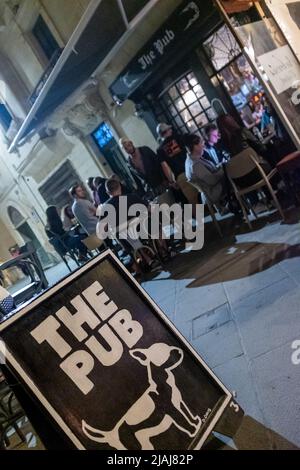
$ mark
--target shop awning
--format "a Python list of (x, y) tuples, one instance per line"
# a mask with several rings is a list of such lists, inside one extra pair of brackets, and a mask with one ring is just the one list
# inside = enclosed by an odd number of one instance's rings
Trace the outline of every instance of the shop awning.
[(202, 38), (202, 25), (216, 14), (219, 17), (218, 11), (214, 8), (210, 2), (203, 2), (203, 0), (183, 0), (176, 10), (172, 13), (164, 24), (155, 33), (109, 87), (111, 95), (116, 102), (121, 104), (127, 99), (131, 97), (149, 79), (156, 76), (166, 67), (166, 63), (170, 62), (171, 58), (176, 56), (178, 58), (185, 54), (186, 49), (191, 44), (196, 41), (200, 42)]
[(47, 117), (74, 92), (89, 79), (94, 72), (100, 70), (101, 65), (105, 66), (120, 47), (139, 21), (159, 0), (141, 0), (131, 3), (129, 9), (127, 0), (91, 0), (85, 13), (59, 58), (57, 62), (12, 143), (9, 152), (29, 133), (40, 126)]

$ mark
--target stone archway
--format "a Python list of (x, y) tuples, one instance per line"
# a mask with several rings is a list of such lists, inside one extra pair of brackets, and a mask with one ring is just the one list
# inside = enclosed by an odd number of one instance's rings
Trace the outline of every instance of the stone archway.
[(41, 262), (43, 266), (49, 264), (49, 257), (32, 229), (24, 216), (18, 209), (13, 206), (8, 206), (7, 211), (10, 220), (14, 227), (17, 231), (24, 241), (24, 244), (31, 241), (36, 250)]

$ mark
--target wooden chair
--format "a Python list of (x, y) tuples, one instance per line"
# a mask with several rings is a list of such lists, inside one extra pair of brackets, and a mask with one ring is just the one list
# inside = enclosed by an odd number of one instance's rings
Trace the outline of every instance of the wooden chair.
[[(259, 162), (260, 158), (257, 153), (253, 149), (249, 147), (233, 157), (230, 160), (226, 165), (226, 170), (228, 178), (232, 186), (237, 199), (243, 212), (244, 217), (250, 229), (253, 229), (249, 219), (246, 204), (243, 197), (252, 192), (260, 190), (264, 187), (267, 187), (278, 210), (283, 220), (285, 219), (284, 214), (270, 181), (278, 172), (276, 168), (271, 170), (270, 172), (266, 174)], [(245, 188), (239, 188), (235, 181), (238, 178), (244, 177), (252, 172), (254, 170), (258, 170), (260, 178), (256, 183)], [(256, 218), (255, 211), (252, 209), (252, 210)]]
[(104, 241), (99, 238), (98, 237), (96, 233), (91, 235), (90, 235), (80, 241), (88, 248), (86, 249), (91, 252), (95, 250), (98, 253), (102, 252), (101, 251), (101, 249), (105, 248), (105, 244)]
[(219, 223), (215, 215), (215, 212), (216, 214), (217, 210), (215, 210), (214, 206), (210, 201), (205, 192), (199, 183), (191, 182), (190, 183), (204, 196), (205, 202), (205, 203), (207, 206), (213, 222), (218, 233), (221, 238), (223, 237), (223, 234)]

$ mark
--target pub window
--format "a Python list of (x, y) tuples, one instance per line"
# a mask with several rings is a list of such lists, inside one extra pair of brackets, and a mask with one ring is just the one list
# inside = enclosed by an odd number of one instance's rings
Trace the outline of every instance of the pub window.
[(241, 50), (239, 46), (227, 25), (224, 25), (219, 29), (211, 36), (204, 42), (204, 48), (216, 71), (218, 71), (226, 66), (230, 62), (241, 54)]
[(220, 28), (203, 43), (203, 49), (215, 71), (210, 74), (212, 79), (217, 78), (222, 84), (229, 95), (233, 104), (243, 119), (250, 125), (252, 124), (252, 116), (253, 108), (264, 92), (260, 83), (242, 52), (234, 37), (228, 27), (225, 25)]
[(53, 58), (54, 54), (56, 54), (60, 49), (60, 48), (56, 40), (52, 34), (49, 28), (44, 20), (40, 14), (32, 30), (33, 35), (38, 42), (42, 50), (49, 61)]
[(187, 132), (192, 133), (198, 132), (210, 122), (216, 119), (216, 115), (201, 85), (193, 72), (190, 71), (173, 84), (171, 87), (160, 96), (160, 102), (164, 110), (173, 126), (183, 133)]

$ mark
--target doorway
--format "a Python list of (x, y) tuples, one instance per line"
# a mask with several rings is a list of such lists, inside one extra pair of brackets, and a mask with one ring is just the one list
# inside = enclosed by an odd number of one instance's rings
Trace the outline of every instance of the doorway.
[(121, 180), (123, 180), (129, 190), (134, 190), (134, 184), (124, 156), (123, 155), (113, 135), (112, 130), (109, 125), (105, 121), (99, 125), (91, 135), (93, 139), (101, 153), (105, 158), (113, 172), (114, 173), (119, 176)]
[(22, 214), (13, 206), (8, 206), (8, 214), (11, 221), (13, 225), (17, 231), (21, 236), (25, 244), (31, 241), (35, 249), (43, 267), (48, 266), (51, 261), (48, 255), (28, 223)]

